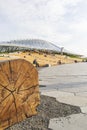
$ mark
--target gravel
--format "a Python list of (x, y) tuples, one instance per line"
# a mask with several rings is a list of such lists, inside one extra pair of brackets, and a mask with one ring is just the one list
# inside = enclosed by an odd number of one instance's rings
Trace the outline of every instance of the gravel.
[(31, 118), (27, 118), (27, 119), (12, 126), (6, 129), (7, 130), (52, 130), (47, 127), (49, 127), (49, 123), (50, 119), (56, 118), (70, 116), (68, 115), (74, 114), (81, 113), (81, 111), (79, 107), (65, 104), (58, 102), (55, 98), (47, 96), (41, 95), (41, 104), (39, 105), (37, 109), (38, 113), (36, 116), (32, 116)]

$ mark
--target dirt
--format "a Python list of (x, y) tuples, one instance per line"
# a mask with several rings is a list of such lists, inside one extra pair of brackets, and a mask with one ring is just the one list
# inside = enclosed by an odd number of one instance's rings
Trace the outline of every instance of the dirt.
[(27, 119), (12, 126), (5, 130), (52, 130), (47, 127), (49, 127), (49, 123), (50, 119), (54, 118), (65, 117), (70, 115), (73, 114), (81, 113), (81, 111), (79, 107), (65, 104), (58, 102), (55, 98), (42, 95), (41, 96), (41, 103), (38, 107), (37, 109), (38, 113), (37, 115), (30, 118), (27, 118)]

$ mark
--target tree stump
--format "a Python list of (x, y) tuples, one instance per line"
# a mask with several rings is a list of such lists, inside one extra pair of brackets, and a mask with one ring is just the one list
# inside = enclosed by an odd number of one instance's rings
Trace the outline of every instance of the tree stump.
[(20, 59), (15, 59), (17, 60), (4, 61), (0, 62), (0, 129), (4, 129), (20, 121), (24, 120), (24, 119), (33, 115), (37, 114), (36, 107), (39, 105), (40, 101), (39, 93), (38, 82), (38, 73), (36, 69), (32, 64), (27, 61)]

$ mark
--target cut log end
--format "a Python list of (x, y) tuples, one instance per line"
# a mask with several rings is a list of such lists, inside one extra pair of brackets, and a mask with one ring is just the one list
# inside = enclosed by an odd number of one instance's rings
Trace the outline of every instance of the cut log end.
[(36, 114), (37, 114), (36, 108), (40, 103), (39, 87), (38, 78), (38, 73), (35, 67), (30, 63), (24, 60), (20, 59), (15, 59), (17, 60), (12, 60), (8, 61), (0, 62), (0, 129), (4, 129), (18, 122), (23, 120), (28, 117), (30, 117)]

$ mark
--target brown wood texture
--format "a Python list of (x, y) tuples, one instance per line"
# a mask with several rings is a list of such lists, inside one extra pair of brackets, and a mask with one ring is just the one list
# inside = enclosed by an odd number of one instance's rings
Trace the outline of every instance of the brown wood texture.
[(36, 69), (32, 64), (27, 61), (20, 59), (15, 59), (17, 60), (4, 61), (0, 62), (0, 129), (4, 129), (20, 121), (24, 120), (24, 119), (33, 115), (37, 114), (36, 107), (39, 105), (40, 101), (38, 83), (38, 73)]

